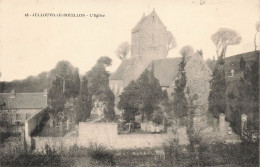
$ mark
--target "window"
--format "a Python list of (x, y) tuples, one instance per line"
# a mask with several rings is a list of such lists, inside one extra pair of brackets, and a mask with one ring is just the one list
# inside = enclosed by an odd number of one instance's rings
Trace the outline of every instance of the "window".
[(16, 114), (16, 120), (22, 120), (22, 118), (21, 114)]

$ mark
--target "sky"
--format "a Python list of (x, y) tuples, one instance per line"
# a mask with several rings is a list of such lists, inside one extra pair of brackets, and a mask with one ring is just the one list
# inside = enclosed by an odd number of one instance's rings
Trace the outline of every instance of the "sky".
[[(84, 74), (94, 66), (98, 58), (102, 56), (109, 56), (112, 60), (112, 66), (108, 67), (109, 72), (115, 71), (121, 62), (115, 55), (115, 51), (118, 45), (125, 41), (131, 42), (131, 29), (134, 27), (144, 14), (146, 15), (154, 9), (168, 30), (171, 31), (177, 42), (177, 47), (170, 51), (168, 57), (179, 57), (179, 50), (186, 45), (191, 45), (195, 50), (203, 49), (204, 59), (213, 58), (216, 50), (210, 36), (220, 28), (229, 28), (238, 32), (242, 38), (242, 42), (238, 45), (228, 47), (227, 52), (227, 56), (229, 56), (254, 50), (254, 36), (256, 32), (255, 26), (256, 22), (260, 19), (259, 0), (205, 0), (204, 4), (200, 6), (200, 0), (163, 0), (159, 1), (151, 0), (98, 0), (26, 0), (22, 1), (14, 0), (0, 0), (0, 73), (1, 71), (0, 81), (11, 81), (17, 79), (23, 79), (31, 75), (34, 76), (44, 71), (48, 71), (54, 68), (58, 61), (63, 60), (68, 60), (73, 66), (78, 67), (81, 74)], [(93, 14), (101, 14), (106, 16), (101, 18), (85, 17), (25, 17), (27, 13), (31, 15), (35, 13), (39, 14), (44, 13), (67, 13), (84, 14), (88, 15)]]

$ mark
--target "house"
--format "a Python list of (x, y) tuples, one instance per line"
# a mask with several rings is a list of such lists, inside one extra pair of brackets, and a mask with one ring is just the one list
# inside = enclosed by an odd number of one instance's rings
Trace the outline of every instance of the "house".
[(30, 118), (35, 114), (42, 110), (43, 108), (47, 107), (47, 90), (46, 88), (43, 92), (35, 93), (16, 93), (14, 89), (9, 93), (0, 93), (0, 105), (1, 112), (8, 112), (12, 114), (12, 121), (11, 119), (12, 124), (24, 124), (25, 120), (29, 119)]
[[(115, 96), (115, 104), (117, 105), (119, 101), (119, 96), (130, 81), (138, 79), (145, 69), (150, 70), (153, 68), (155, 77), (158, 79), (163, 89), (167, 90), (169, 95), (173, 93), (175, 84), (175, 80), (178, 76), (179, 63), (180, 63), (183, 57), (167, 58), (167, 35), (168, 31), (154, 10), (148, 16), (144, 16), (133, 29), (132, 32), (131, 57), (122, 61), (121, 65), (118, 68), (110, 77), (109, 81), (109, 85)], [(199, 106), (195, 112), (194, 124), (201, 129), (205, 129), (207, 127), (208, 107), (208, 98), (210, 90), (210, 82), (212, 71), (199, 53), (195, 53), (194, 55), (186, 57), (186, 64), (185, 69), (187, 78), (186, 91), (189, 90), (190, 94), (199, 96), (195, 103)], [(120, 113), (119, 109), (115, 109), (116, 113)]]

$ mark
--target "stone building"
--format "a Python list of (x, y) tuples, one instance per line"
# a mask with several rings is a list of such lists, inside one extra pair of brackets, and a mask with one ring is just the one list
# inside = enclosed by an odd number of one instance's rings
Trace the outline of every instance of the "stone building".
[[(181, 57), (167, 58), (167, 30), (154, 10), (153, 10), (151, 14), (143, 17), (132, 31), (131, 57), (129, 59), (125, 59), (114, 73), (110, 76), (109, 84), (111, 89), (115, 95), (117, 104), (119, 100), (119, 96), (123, 90), (129, 83), (130, 81), (135, 80), (140, 76), (145, 69), (150, 70), (153, 68), (155, 77), (159, 80), (162, 89), (166, 89), (169, 95), (174, 91), (175, 80), (178, 76), (179, 63), (180, 63), (182, 59)], [(198, 98), (194, 103), (198, 106), (195, 112), (194, 124), (201, 129), (205, 129), (207, 126), (208, 97), (210, 89), (209, 81), (211, 80), (212, 71), (199, 53), (195, 53), (194, 55), (186, 57), (186, 64), (185, 68), (187, 79), (187, 84), (186, 91), (188, 87), (191, 95), (197, 94)]]
[(0, 111), (1, 113), (6, 112), (12, 113), (12, 121), (11, 119), (12, 124), (20, 124), (20, 123), (24, 124), (25, 120), (27, 120), (47, 106), (47, 90), (46, 88), (43, 92), (35, 93), (16, 93), (14, 89), (9, 93), (0, 93), (0, 100), (2, 104), (1, 105)]
[(161, 59), (166, 58), (167, 54), (167, 32), (168, 32), (166, 28), (155, 11), (154, 9), (150, 14), (146, 16), (144, 15), (134, 28), (132, 30), (131, 37), (132, 35), (131, 48), (131, 56), (129, 59), (125, 59), (116, 71), (112, 75), (110, 78), (110, 86), (112, 90), (115, 94), (117, 96), (121, 93), (124, 87), (127, 86), (130, 81), (136, 79), (144, 70), (151, 61), (155, 59)]

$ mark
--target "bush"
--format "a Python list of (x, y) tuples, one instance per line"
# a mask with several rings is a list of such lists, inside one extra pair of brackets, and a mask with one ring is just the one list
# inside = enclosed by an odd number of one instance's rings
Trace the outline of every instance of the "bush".
[(20, 138), (16, 137), (10, 137), (4, 144), (4, 146), (0, 150), (0, 165), (21, 166), (38, 166), (42, 165), (47, 166), (69, 166), (74, 165), (79, 162), (86, 164), (87, 160), (90, 166), (96, 166), (97, 164), (104, 165), (115, 165), (114, 154), (105, 147), (101, 145), (96, 144), (92, 144), (88, 147), (80, 147), (76, 145), (69, 148), (62, 147), (58, 149), (52, 149), (49, 145), (45, 145), (45, 149), (41, 152), (37, 151), (32, 151), (28, 148), (25, 148)]
[(97, 143), (91, 143), (87, 149), (88, 154), (91, 158), (100, 162), (103, 164), (110, 165), (115, 165), (114, 157), (113, 153), (108, 150), (107, 149), (105, 146), (96, 144)]
[(20, 138), (16, 137), (10, 137), (7, 142), (4, 143), (4, 147), (2, 148), (1, 149), (0, 159), (1, 165), (22, 166), (29, 166), (48, 165), (55, 166), (59, 165), (61, 161), (61, 157), (56, 151), (52, 149), (47, 145), (46, 145), (45, 149), (45, 153), (43, 152), (33, 152), (28, 149), (29, 148), (24, 148), (24, 146), (21, 141)]
[(169, 166), (212, 166), (232, 164), (240, 166), (259, 166), (258, 158), (259, 156), (258, 148), (260, 147), (258, 142), (254, 143), (242, 142), (243, 143), (234, 144), (214, 143), (208, 144), (199, 142), (196, 147), (192, 150), (188, 147), (178, 145), (178, 140), (172, 140), (165, 143), (164, 147), (166, 162)]

